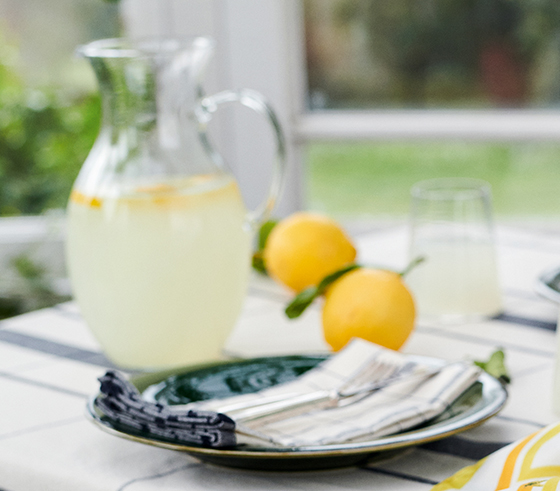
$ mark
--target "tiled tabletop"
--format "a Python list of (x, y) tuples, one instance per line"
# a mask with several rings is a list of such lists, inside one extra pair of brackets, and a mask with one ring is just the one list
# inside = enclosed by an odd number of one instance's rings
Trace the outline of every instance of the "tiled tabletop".
[[(510, 396), (505, 408), (499, 415), (477, 428), (443, 440), (407, 450), (393, 459), (352, 468), (307, 472), (259, 472), (224, 468), (203, 464), (185, 454), (128, 441), (106, 434), (85, 419), (84, 409), (87, 398), (98, 390), (97, 377), (104, 373), (108, 364), (80, 316), (77, 307), (71, 303), (5, 320), (0, 323), (0, 491), (132, 491), (165, 490), (340, 489), (429, 490), (434, 484), (491, 452), (556, 420), (551, 408), (551, 390), (556, 348), (555, 334), (557, 306), (534, 293), (536, 278), (542, 272), (560, 265), (560, 237), (531, 234), (499, 228), (498, 239), (500, 272), (504, 295), (505, 312), (496, 319), (465, 325), (443, 326), (420, 323), (404, 348), (405, 352), (452, 360), (485, 358), (498, 347), (504, 348), (513, 381), (509, 389)], [(318, 306), (313, 306), (299, 319), (291, 322), (284, 317), (283, 308), (288, 296), (276, 286), (256, 277), (251, 287), (242, 316), (226, 347), (227, 354), (248, 356), (327, 351), (321, 336)], [(404, 230), (396, 229), (358, 237), (361, 262), (400, 268), (405, 264), (406, 239)]]

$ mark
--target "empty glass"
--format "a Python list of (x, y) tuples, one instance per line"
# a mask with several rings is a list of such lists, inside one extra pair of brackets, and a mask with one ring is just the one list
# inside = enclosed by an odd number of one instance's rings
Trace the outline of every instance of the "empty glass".
[(411, 259), (421, 256), (426, 259), (408, 274), (407, 280), (415, 296), (419, 314), (422, 318), (447, 322), (459, 322), (498, 314), (502, 310), (496, 262), (490, 185), (484, 181), (466, 178), (440, 178), (418, 182), (411, 189), (410, 253)]

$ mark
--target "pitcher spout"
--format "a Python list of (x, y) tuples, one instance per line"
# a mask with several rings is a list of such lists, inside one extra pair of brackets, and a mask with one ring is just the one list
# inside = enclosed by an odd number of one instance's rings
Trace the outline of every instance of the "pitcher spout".
[[(95, 146), (112, 149), (110, 158), (105, 159), (110, 167), (131, 172), (130, 168), (153, 167), (155, 162), (166, 167), (164, 172), (170, 174), (210, 173), (217, 165), (207, 153), (197, 131), (196, 108), (203, 93), (202, 84), (204, 72), (214, 50), (214, 40), (204, 37), (179, 39), (159, 38), (144, 38), (136, 40), (121, 38), (99, 40), (79, 47), (76, 52), (90, 62), (98, 81), (102, 104), (102, 120), (101, 131)], [(185, 169), (187, 159), (198, 163), (197, 168)]]
[(95, 41), (77, 48), (76, 54), (89, 60), (97, 78), (103, 103), (103, 115), (105, 122), (117, 127), (136, 126), (140, 129), (147, 129), (162, 117), (168, 119), (179, 109), (184, 112), (194, 105), (203, 92), (201, 86), (205, 69), (214, 51), (214, 40), (205, 37), (179, 39), (157, 38), (143, 38), (136, 40), (121, 38), (108, 39)]

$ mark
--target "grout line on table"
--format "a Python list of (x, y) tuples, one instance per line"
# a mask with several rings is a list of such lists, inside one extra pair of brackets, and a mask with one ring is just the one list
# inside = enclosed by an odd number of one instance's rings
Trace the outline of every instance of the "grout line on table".
[(119, 487), (117, 491), (122, 491), (126, 489), (130, 485), (139, 482), (157, 479), (162, 477), (166, 477), (182, 470), (185, 470), (193, 467), (197, 467), (201, 465), (200, 463), (191, 463), (187, 464), (184, 464), (179, 467), (166, 471), (159, 473), (133, 479), (125, 483)]
[(555, 357), (555, 351), (548, 351), (535, 348), (530, 348), (506, 342), (499, 342), (495, 340), (448, 330), (441, 328), (437, 328), (425, 326), (420, 326), (416, 328), (417, 332), (424, 334), (429, 334), (462, 341), (466, 341), (478, 344), (495, 346), (499, 346), (504, 349), (510, 349), (514, 351), (541, 356), (545, 356), (551, 358)]
[(0, 434), (0, 441), (5, 440), (12, 438), (21, 436), (27, 434), (33, 433), (47, 429), (55, 428), (72, 424), (84, 421), (84, 416), (76, 417), (54, 422), (38, 425), (4, 434)]
[(495, 418), (501, 420), (534, 426), (538, 428), (543, 428), (547, 425), (542, 423), (526, 419), (509, 416), (505, 415), (501, 413), (497, 415), (496, 414)]
[(517, 380), (524, 377), (533, 375), (540, 372), (547, 371), (551, 369), (551, 362), (543, 364), (536, 366), (531, 367), (521, 370), (518, 372), (512, 372), (512, 379)]
[(375, 467), (364, 466), (360, 466), (359, 469), (367, 471), (386, 475), (392, 477), (424, 484), (435, 485), (439, 483), (436, 481), (418, 476), (400, 472), (392, 471)]
[(0, 371), (0, 377), (16, 382), (34, 386), (68, 395), (85, 399), (87, 399), (90, 395), (83, 393), (55, 385), (31, 379), (10, 373), (6, 372)]

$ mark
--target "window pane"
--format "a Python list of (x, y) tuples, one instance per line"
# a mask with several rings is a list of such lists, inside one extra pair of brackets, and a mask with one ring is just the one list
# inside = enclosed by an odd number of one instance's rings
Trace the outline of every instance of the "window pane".
[(558, 163), (560, 159), (560, 144), (526, 143), (515, 144), (446, 142), (401, 143), (312, 143), (307, 146), (307, 184), (308, 208), (322, 211), (342, 219), (351, 219), (386, 216), (391, 217), (401, 217), (407, 214), (409, 205), (409, 189), (416, 181), (436, 177), (473, 177), (488, 180), (492, 185), (495, 213), (502, 218), (558, 217), (560, 213), (560, 189), (558, 185)]
[(312, 109), (333, 108), (363, 108), (436, 107), (446, 108), (539, 107), (555, 105), (560, 101), (560, 1), (551, 0), (304, 0), (309, 104)]

